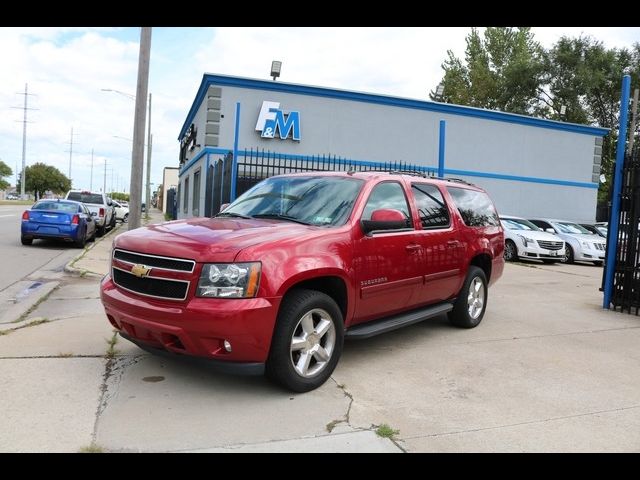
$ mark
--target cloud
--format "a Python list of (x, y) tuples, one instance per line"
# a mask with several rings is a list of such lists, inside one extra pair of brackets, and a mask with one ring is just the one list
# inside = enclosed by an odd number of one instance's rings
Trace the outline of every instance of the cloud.
[[(389, 28), (239, 28), (160, 28), (153, 28), (149, 90), (153, 94), (152, 129), (154, 136), (152, 182), (160, 183), (163, 166), (176, 166), (178, 157), (177, 136), (194, 98), (204, 72), (268, 79), (272, 59), (283, 61), (281, 81), (423, 99), (442, 79), (441, 65), (450, 49), (461, 58), (464, 54), (467, 27)], [(0, 60), (3, 66), (0, 78), (0, 158), (12, 168), (21, 163), (22, 145), (22, 111), (24, 84), (29, 83), (29, 107), (38, 109), (30, 111), (27, 138), (27, 163), (46, 162), (68, 174), (70, 130), (74, 129), (73, 163), (71, 173), (75, 186), (90, 187), (91, 152), (94, 148), (93, 189), (102, 186), (105, 158), (107, 162), (107, 188), (114, 187), (129, 189), (131, 143), (113, 136), (132, 138), (134, 102), (125, 96), (100, 90), (105, 88), (136, 94), (139, 43), (139, 28), (59, 28), (0, 28)], [(640, 28), (587, 27), (535, 27), (533, 31), (539, 41), (547, 48), (562, 35), (591, 34), (609, 46), (627, 46), (640, 37)]]

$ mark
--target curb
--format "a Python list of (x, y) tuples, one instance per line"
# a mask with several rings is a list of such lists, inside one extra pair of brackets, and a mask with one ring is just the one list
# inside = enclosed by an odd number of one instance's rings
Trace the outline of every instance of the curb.
[(69, 261), (63, 268), (64, 272), (73, 277), (90, 278), (101, 279), (103, 275), (79, 268), (74, 267), (73, 264), (85, 256), (89, 251), (93, 249), (113, 233), (119, 229), (121, 224), (117, 224), (114, 228), (104, 235), (99, 239), (94, 240), (90, 246), (85, 248), (85, 249)]

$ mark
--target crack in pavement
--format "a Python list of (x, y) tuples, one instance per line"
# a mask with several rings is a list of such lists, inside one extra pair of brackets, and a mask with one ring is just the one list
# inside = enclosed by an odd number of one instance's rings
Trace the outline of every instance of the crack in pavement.
[(70, 355), (64, 355), (58, 354), (58, 355), (24, 356), (12, 356), (4, 357), (0, 356), (0, 360), (7, 360), (30, 359), (57, 359), (80, 358), (104, 358), (104, 355), (92, 355), (88, 354), (84, 355), (81, 354), (77, 355), (74, 354)]
[(612, 409), (570, 415), (547, 418), (549, 419), (527, 421), (488, 427), (439, 433), (433, 434), (418, 435), (405, 437), (404, 440), (433, 437), (445, 436), (484, 431), (527, 425), (538, 424), (573, 418), (575, 418), (622, 411), (640, 408), (640, 405), (632, 405), (634, 406), (623, 407)]

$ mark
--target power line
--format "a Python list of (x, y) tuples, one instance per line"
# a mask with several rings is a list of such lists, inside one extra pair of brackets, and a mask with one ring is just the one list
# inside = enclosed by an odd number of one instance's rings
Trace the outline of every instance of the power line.
[(72, 160), (74, 137), (73, 127), (71, 127), (70, 140), (70, 142), (65, 142), (70, 145), (70, 149), (68, 151), (70, 155), (69, 156), (69, 162), (68, 177), (72, 185), (71, 169), (72, 167)]

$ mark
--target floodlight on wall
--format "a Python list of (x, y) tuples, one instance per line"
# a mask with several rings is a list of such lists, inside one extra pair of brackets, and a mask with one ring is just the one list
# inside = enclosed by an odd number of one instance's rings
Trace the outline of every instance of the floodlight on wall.
[(560, 111), (560, 115), (563, 116), (564, 116), (566, 112), (566, 107), (567, 109), (566, 105), (562, 105)]
[(435, 101), (442, 101), (445, 87), (443, 83), (441, 83), (437, 85), (437, 86), (434, 93), (432, 94)]
[(280, 76), (282, 62), (280, 61), (272, 61), (271, 70), (271, 74), (273, 81), (277, 80), (275, 79)]

